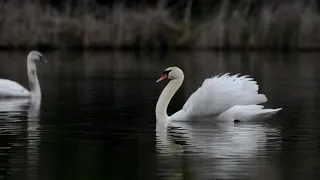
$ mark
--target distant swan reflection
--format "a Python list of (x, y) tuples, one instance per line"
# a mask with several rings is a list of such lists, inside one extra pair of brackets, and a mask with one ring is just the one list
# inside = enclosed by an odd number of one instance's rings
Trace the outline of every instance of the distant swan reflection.
[[(41, 103), (41, 98), (32, 98), (28, 99), (18, 98), (9, 98), (7, 99), (0, 99), (0, 115), (1, 119), (6, 120), (2, 123), (4, 124), (3, 130), (4, 128), (5, 134), (10, 134), (14, 133), (15, 134), (19, 132), (27, 132), (27, 137), (26, 138), (28, 145), (26, 150), (27, 152), (27, 159), (28, 169), (27, 173), (28, 179), (37, 179), (39, 163), (39, 141), (40, 136), (39, 127), (40, 127), (39, 122), (39, 115)], [(25, 130), (25, 126), (21, 126), (25, 121), (27, 123), (27, 127)], [(11, 123), (12, 121), (16, 122), (17, 121), (21, 123)], [(19, 142), (19, 144), (23, 144), (25, 142)], [(18, 141), (24, 141), (23, 139)]]
[(28, 122), (27, 120), (28, 126), (28, 131), (27, 129), (28, 135), (27, 139), (28, 141), (28, 147), (27, 151), (28, 161), (28, 179), (38, 179), (40, 162), (39, 157), (39, 150), (40, 132), (39, 115), (41, 103), (41, 99), (39, 98), (31, 98), (31, 100), (29, 104), (28, 113)]
[[(39, 143), (40, 139), (39, 120), (39, 115), (41, 103), (41, 98), (7, 98), (3, 99), (0, 99), (0, 109), (1, 129), (1, 133), (7, 136), (17, 137), (21, 136), (24, 138), (19, 138), (13, 141), (17, 142), (8, 142), (7, 146), (9, 151), (14, 151), (15, 153), (19, 153), (18, 149), (13, 150), (13, 147), (27, 143), (26, 155), (27, 157), (26, 163), (28, 168), (27, 173), (27, 179), (38, 179), (39, 169)], [(21, 157), (17, 156), (20, 159), (13, 160), (14, 163), (17, 160), (21, 161)], [(17, 145), (9, 145), (13, 143)], [(12, 171), (8, 169), (4, 171)], [(13, 157), (14, 159), (17, 157)]]

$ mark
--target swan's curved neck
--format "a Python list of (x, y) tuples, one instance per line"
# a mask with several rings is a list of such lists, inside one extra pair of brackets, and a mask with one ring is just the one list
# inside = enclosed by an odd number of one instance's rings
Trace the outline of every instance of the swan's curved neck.
[(170, 121), (170, 117), (167, 114), (167, 108), (172, 98), (178, 89), (179, 89), (183, 82), (184, 77), (181, 77), (170, 81), (167, 85), (163, 90), (157, 102), (156, 107), (156, 120), (162, 122), (167, 123)]
[(30, 91), (31, 97), (41, 97), (41, 91), (38, 78), (37, 75), (36, 63), (32, 60), (29, 58), (27, 58), (27, 66), (28, 76)]

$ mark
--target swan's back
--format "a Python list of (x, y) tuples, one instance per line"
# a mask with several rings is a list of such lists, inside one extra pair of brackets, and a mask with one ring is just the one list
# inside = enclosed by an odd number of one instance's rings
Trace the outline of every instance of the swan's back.
[(0, 79), (0, 97), (28, 97), (30, 95), (29, 91), (22, 86), (16, 82), (10, 80), (4, 79)]
[(184, 105), (182, 109), (188, 116), (202, 116), (217, 115), (225, 111), (235, 105), (251, 105), (263, 103), (267, 101), (266, 95), (257, 93), (259, 88), (256, 82), (251, 78), (247, 76), (239, 76), (238, 74), (234, 75), (225, 74), (223, 75), (219, 75), (211, 78), (207, 78), (199, 89), (192, 94)]

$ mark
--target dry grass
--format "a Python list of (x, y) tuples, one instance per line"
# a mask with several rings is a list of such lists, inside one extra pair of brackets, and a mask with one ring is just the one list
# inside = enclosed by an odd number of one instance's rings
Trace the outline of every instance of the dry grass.
[(317, 7), (311, 4), (305, 5), (297, 1), (275, 7), (264, 5), (256, 16), (250, 17), (246, 11), (242, 9), (236, 9), (228, 15), (226, 15), (225, 7), (221, 7), (220, 11), (204, 22), (195, 29), (196, 46), (201, 47), (221, 47), (225, 46), (248, 47), (262, 47), (285, 48), (309, 48), (320, 47), (320, 17), (317, 11), (312, 7)]
[(312, 4), (306, 6), (296, 2), (275, 7), (264, 5), (257, 16), (251, 16), (244, 7), (235, 9), (231, 12), (227, 10), (228, 4), (222, 4), (218, 11), (209, 14), (205, 20), (194, 22), (191, 17), (192, 0), (187, 4), (184, 18), (178, 19), (172, 16), (169, 10), (160, 6), (152, 8), (129, 9), (120, 4), (112, 8), (101, 7), (94, 12), (71, 11), (67, 6), (63, 12), (58, 11), (50, 6), (45, 7), (35, 2), (10, 1), (6, 3), (0, 3), (0, 47), (31, 47), (44, 45), (56, 48), (83, 47), (127, 47), (142, 48), (146, 47), (159, 48), (187, 47), (194, 48), (231, 47), (287, 47), (291, 48), (302, 47), (320, 47), (320, 16)]

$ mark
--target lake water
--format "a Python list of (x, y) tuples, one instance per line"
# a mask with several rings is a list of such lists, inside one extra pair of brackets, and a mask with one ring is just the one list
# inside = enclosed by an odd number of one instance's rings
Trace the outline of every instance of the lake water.
[[(272, 180), (297, 179), (320, 179), (320, 92), (320, 54), (314, 53), (277, 54), (267, 53), (215, 53), (203, 52), (187, 53), (183, 52), (159, 53), (150, 53), (62, 52), (44, 52), (50, 64), (38, 63), (38, 73), (43, 95), (41, 104), (33, 105), (20, 100), (10, 101), (0, 101), (0, 179), (35, 180), (110, 179), (114, 180), (189, 179), (202, 180), (225, 179), (235, 180), (246, 179)], [(156, 132), (155, 105), (158, 97), (166, 83), (155, 84), (165, 67), (176, 65), (185, 71), (185, 80), (183, 85), (174, 97), (169, 107), (169, 114), (179, 110), (187, 99), (201, 84), (204, 78), (227, 72), (249, 74), (257, 80), (261, 91), (268, 96), (266, 106), (272, 108), (283, 107), (282, 111), (267, 120), (248, 123), (221, 122), (208, 125), (191, 124), (181, 124), (170, 127), (166, 133)], [(15, 80), (28, 88), (26, 73), (26, 52), (0, 52), (0, 77)]]

